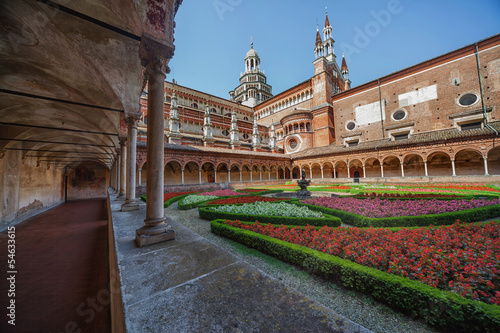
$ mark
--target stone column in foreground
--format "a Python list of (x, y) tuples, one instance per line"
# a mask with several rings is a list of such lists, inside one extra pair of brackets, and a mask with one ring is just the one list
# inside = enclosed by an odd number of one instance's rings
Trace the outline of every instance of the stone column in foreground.
[(136, 231), (136, 242), (139, 247), (164, 241), (174, 239), (175, 233), (171, 226), (165, 223), (163, 200), (164, 184), (164, 82), (168, 68), (167, 64), (169, 60), (173, 55), (173, 49), (155, 40), (154, 37), (148, 37), (143, 35), (141, 41), (140, 50), (141, 64), (145, 67), (148, 80), (148, 104), (147, 109), (148, 114), (147, 135), (147, 155), (146, 218), (144, 221), (145, 225)]
[(136, 156), (137, 134), (137, 123), (140, 115), (133, 115), (135, 116), (130, 116), (125, 119), (127, 126), (127, 139), (128, 143), (127, 148), (127, 159), (126, 164), (127, 168), (126, 187), (126, 202), (121, 207), (121, 211), (127, 211), (138, 210), (139, 206), (136, 200)]

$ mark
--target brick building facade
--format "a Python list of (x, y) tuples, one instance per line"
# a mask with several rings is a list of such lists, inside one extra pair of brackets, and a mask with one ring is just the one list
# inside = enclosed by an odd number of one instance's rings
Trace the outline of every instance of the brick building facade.
[[(331, 28), (327, 15), (322, 36), (317, 29), (315, 47), (314, 76), (272, 97), (269, 84), (264, 85), (269, 93), (261, 94), (263, 87), (248, 87), (242, 82), (228, 100), (171, 83), (165, 83), (165, 137), (168, 142), (173, 92), (177, 101), (179, 122), (179, 139), (165, 147), (166, 184), (179, 181), (183, 184), (190, 183), (233, 182), (262, 180), (260, 174), (264, 171), (264, 179), (282, 179), (297, 178), (303, 168), (310, 178), (342, 179), (363, 178), (372, 181), (396, 177), (413, 177), (417, 180), (427, 180), (431, 177), (476, 176), (500, 175), (500, 150), (498, 146), (500, 85), (500, 34), (352, 88), (347, 64), (343, 56), (340, 68), (337, 62)], [(260, 59), (252, 46), (245, 59), (245, 77), (255, 72), (267, 79), (260, 69)], [(145, 141), (146, 105), (145, 95), (141, 101), (143, 108), (143, 126), (139, 125), (139, 142)], [(143, 142), (139, 147), (137, 167), (139, 175), (146, 160), (140, 159)], [(213, 139), (205, 139), (204, 129), (207, 125), (207, 113)], [(247, 89), (255, 90), (250, 101)], [(189, 172), (184, 169), (188, 165), (192, 166)]]

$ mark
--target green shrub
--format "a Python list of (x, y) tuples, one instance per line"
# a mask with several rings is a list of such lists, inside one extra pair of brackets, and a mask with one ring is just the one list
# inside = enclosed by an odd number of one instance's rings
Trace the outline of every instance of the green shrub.
[(357, 264), (350, 261), (304, 247), (279, 240), (253, 232), (233, 227), (223, 224), (221, 220), (211, 221), (211, 229), (213, 233), (220, 235), (290, 263), (301, 267), (315, 274), (340, 284), (345, 287), (357, 290), (389, 305), (411, 316), (422, 318), (429, 324), (451, 332), (500, 332), (500, 307), (466, 299), (456, 294), (439, 290), (428, 285)]

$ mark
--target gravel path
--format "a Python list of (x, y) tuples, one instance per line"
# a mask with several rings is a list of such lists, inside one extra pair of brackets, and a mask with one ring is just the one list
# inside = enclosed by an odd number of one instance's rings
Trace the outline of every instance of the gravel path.
[(424, 322), (414, 320), (400, 313), (394, 311), (388, 307), (360, 293), (346, 289), (335, 284), (314, 276), (305, 271), (254, 250), (249, 249), (237, 243), (211, 233), (209, 221), (198, 218), (198, 209), (183, 211), (177, 209), (177, 202), (165, 209), (165, 215), (169, 217), (215, 244), (258, 268), (270, 276), (281, 281), (292, 288), (317, 301), (334, 311), (375, 332), (406, 332), (410, 333), (431, 332), (439, 332), (427, 326)]

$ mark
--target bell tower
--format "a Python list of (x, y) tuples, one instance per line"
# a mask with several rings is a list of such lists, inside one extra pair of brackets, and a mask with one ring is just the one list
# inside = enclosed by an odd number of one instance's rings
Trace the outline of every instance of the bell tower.
[(267, 82), (266, 74), (260, 70), (260, 58), (253, 46), (253, 42), (251, 42), (251, 48), (247, 53), (244, 61), (245, 63), (245, 72), (241, 74), (239, 86), (234, 90), (229, 92), (230, 96), (230, 100), (237, 102), (250, 107), (253, 107), (271, 98), (272, 96), (272, 87)]

